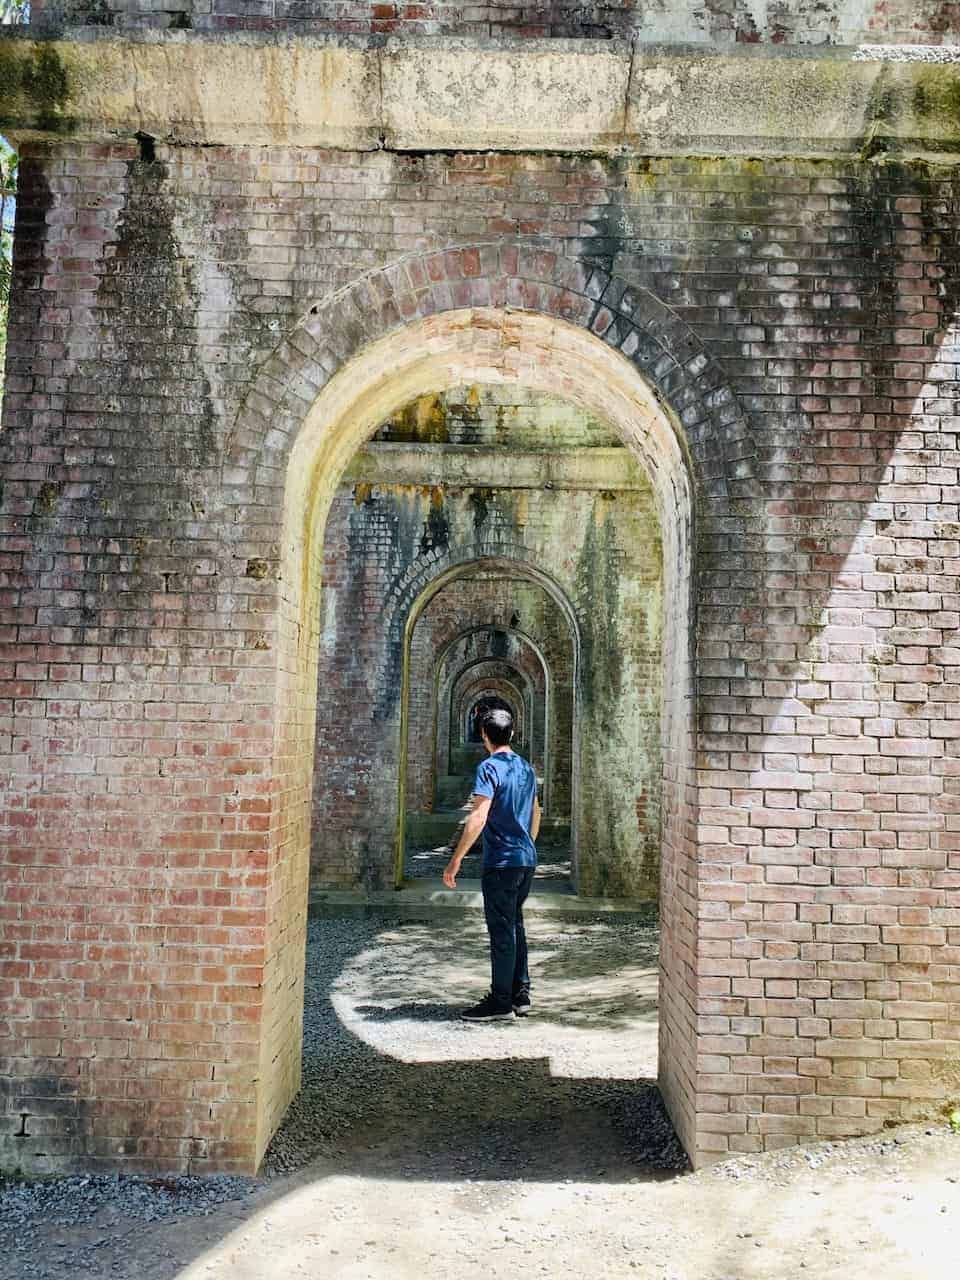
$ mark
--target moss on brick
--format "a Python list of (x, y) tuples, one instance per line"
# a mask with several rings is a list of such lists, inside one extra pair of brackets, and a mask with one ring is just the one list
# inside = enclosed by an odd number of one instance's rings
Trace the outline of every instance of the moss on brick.
[(4, 86), (0, 99), (0, 128), (24, 124), (20, 102), (27, 104), (29, 118), (34, 127), (50, 132), (70, 133), (76, 124), (68, 109), (71, 98), (71, 78), (60, 48), (46, 43), (30, 45), (0, 41), (0, 85)]

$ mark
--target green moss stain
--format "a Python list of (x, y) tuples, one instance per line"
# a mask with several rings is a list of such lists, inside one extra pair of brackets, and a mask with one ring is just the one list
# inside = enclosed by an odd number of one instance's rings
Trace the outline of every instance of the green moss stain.
[(443, 396), (434, 394), (422, 396), (405, 406), (386, 423), (377, 434), (377, 439), (386, 439), (399, 443), (419, 443), (440, 444), (449, 442), (447, 407)]
[(56, 511), (61, 491), (61, 484), (53, 482), (44, 482), (38, 491), (34, 504), (34, 515), (49, 515)]
[(619, 755), (617, 714), (622, 662), (618, 628), (620, 617), (620, 587), (614, 552), (613, 527), (598, 519), (595, 509), (587, 524), (577, 566), (576, 585), (581, 621), (581, 736), (584, 747), (607, 761), (607, 773), (583, 794), (582, 847), (580, 853), (580, 892), (601, 896), (620, 896), (624, 845), (617, 814), (609, 794), (614, 758)]
[(435, 486), (430, 495), (430, 503), (419, 547), (421, 555), (430, 551), (445, 550), (450, 542), (450, 522), (445, 506), (443, 489)]
[(871, 88), (865, 112), (865, 127), (860, 147), (860, 158), (865, 162), (887, 153), (888, 141), (894, 120), (900, 109), (900, 101), (898, 89), (892, 84), (886, 74), (882, 71)]
[[(116, 335), (124, 357), (120, 363), (123, 393), (161, 397), (167, 409), (162, 429), (148, 444), (162, 466), (156, 477), (174, 499), (196, 497), (190, 492), (197, 473), (217, 462), (216, 416), (212, 392), (199, 352), (201, 294), (195, 279), (195, 265), (181, 249), (175, 229), (176, 198), (168, 188), (169, 168), (162, 160), (137, 158), (129, 160), (124, 205), (119, 216), (117, 240), (99, 289), (99, 299), (105, 313), (123, 318)], [(144, 444), (133, 431), (127, 461), (134, 474), (142, 470)]]
[(594, 510), (587, 525), (578, 563), (577, 576), (577, 593), (582, 609), (582, 644), (584, 673), (583, 700), (585, 709), (602, 721), (608, 708), (614, 706), (620, 695), (621, 665), (618, 626), (620, 611), (620, 586), (614, 525), (600, 518)]
[(913, 113), (921, 122), (932, 117), (938, 119), (949, 118), (955, 125), (960, 125), (960, 81), (951, 67), (923, 66), (916, 69), (911, 104)]
[(468, 501), (473, 513), (473, 525), (475, 533), (478, 537), (482, 536), (488, 517), (493, 494), (491, 489), (473, 489), (468, 496)]
[(4, 86), (0, 98), (0, 125), (7, 126), (24, 123), (23, 105), (27, 106), (29, 114), (36, 126), (44, 130), (70, 132), (74, 126), (74, 121), (68, 110), (71, 86), (67, 67), (58, 49), (51, 44), (44, 43), (30, 46), (0, 45), (0, 85)]
[(49, 45), (43, 45), (36, 50), (32, 59), (25, 69), (21, 81), (24, 91), (38, 112), (38, 120), (43, 128), (54, 128), (62, 122), (65, 108), (69, 95), (69, 82), (66, 69), (57, 51)]
[(248, 559), (245, 572), (245, 576), (259, 581), (265, 579), (269, 573), (269, 564), (265, 559), (258, 557)]

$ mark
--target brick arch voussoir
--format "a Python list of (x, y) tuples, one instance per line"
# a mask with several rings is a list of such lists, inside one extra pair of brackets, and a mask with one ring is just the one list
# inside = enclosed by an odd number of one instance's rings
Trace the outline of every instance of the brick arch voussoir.
[(262, 366), (240, 410), (226, 449), (224, 471), (227, 485), (275, 484), (310, 406), (334, 373), (365, 347), (407, 323), (451, 310), (488, 307), (533, 311), (580, 326), (620, 352), (633, 363), (668, 412), (678, 421), (695, 486), (713, 504), (754, 493), (756, 456), (745, 414), (721, 369), (689, 325), (662, 300), (648, 290), (538, 242), (523, 239), (466, 245), (411, 255), (368, 273), (311, 306)]
[(591, 329), (633, 362), (668, 412), (672, 411), (680, 423), (695, 483), (706, 500), (722, 504), (731, 498), (756, 495), (757, 452), (744, 410), (721, 368), (686, 322), (650, 291), (612, 277)]

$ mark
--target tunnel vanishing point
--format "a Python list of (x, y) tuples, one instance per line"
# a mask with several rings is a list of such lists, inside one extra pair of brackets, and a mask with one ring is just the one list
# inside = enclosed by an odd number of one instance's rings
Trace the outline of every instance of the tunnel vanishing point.
[(660, 1090), (693, 1164), (940, 1115), (960, 1103), (960, 177), (960, 17), (940, 0), (486, 2), (309, 0), (34, 0), (30, 24), (0, 34), (0, 127), (21, 153), (0, 460), (0, 1168), (34, 1174), (83, 1169), (254, 1171), (299, 1085), (305, 934), (310, 887), (402, 891), (404, 840), (459, 797), (476, 752), (475, 713), (486, 698), (508, 704), (542, 783), (546, 819), (569, 840), (574, 888), (586, 895), (660, 901)]

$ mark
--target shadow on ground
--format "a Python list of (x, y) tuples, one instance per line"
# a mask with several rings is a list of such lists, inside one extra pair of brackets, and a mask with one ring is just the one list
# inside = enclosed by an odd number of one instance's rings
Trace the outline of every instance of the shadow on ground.
[(459, 1010), (483, 991), (487, 978), (486, 936), (479, 918), (414, 922), (368, 917), (312, 921), (307, 960), (302, 1089), (268, 1150), (260, 1178), (250, 1180), (214, 1180), (75, 1178), (0, 1190), (0, 1235), (10, 1242), (0, 1260), (0, 1280), (85, 1276), (169, 1280), (203, 1253), (312, 1179), (344, 1178), (374, 1185), (443, 1182), (466, 1193), (474, 1184), (609, 1183), (662, 1179), (687, 1167), (656, 1088), (656, 927), (629, 921), (578, 923), (539, 920), (530, 923), (536, 1014), (509, 1023), (471, 1026), (458, 1019)]
[(295, 1169), (313, 1154), (341, 1150), (365, 1167), (370, 1152), (399, 1163), (405, 1175), (430, 1178), (590, 1178), (676, 1171), (686, 1161), (664, 1112), (656, 1084), (657, 935), (653, 923), (529, 921), (534, 1008), (532, 1015), (506, 1023), (467, 1025), (458, 1011), (486, 989), (488, 954), (482, 921), (472, 918), (425, 922), (323, 920), (312, 925), (307, 977), (302, 1091), (267, 1153), (267, 1170)]

